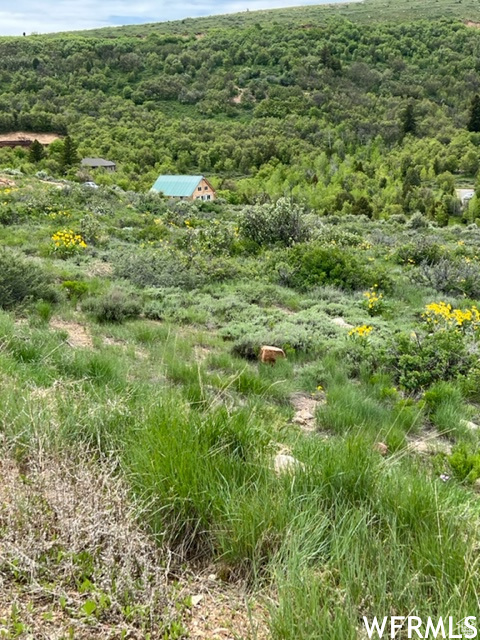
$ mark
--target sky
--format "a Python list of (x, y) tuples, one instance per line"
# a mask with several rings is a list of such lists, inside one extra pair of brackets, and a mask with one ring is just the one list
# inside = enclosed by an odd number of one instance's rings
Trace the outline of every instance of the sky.
[(182, 2), (166, 0), (16, 0), (0, 0), (0, 35), (21, 35), (24, 31), (28, 34), (94, 28), (116, 25), (137, 24), (237, 12), (305, 5), (311, 5), (337, 2), (342, 0), (186, 0)]

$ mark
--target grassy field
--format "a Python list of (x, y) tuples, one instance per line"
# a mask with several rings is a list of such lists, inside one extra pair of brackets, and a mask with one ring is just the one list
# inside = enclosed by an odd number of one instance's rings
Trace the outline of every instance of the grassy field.
[[(0, 242), (0, 430), (3, 448), (0, 511), (0, 634), (4, 637), (116, 638), (362, 638), (362, 615), (474, 616), (478, 605), (478, 480), (480, 476), (478, 336), (480, 317), (475, 305), (480, 293), (479, 228), (458, 217), (443, 229), (420, 216), (370, 220), (362, 216), (318, 217), (289, 202), (261, 207), (167, 204), (156, 196), (28, 178), (18, 173), (2, 175)], [(261, 344), (281, 346), (288, 356), (272, 366), (257, 362)], [(286, 232), (276, 220), (277, 207), (291, 225)]]
[(146, 36), (150, 33), (177, 34), (202, 34), (212, 29), (223, 28), (241, 29), (256, 25), (271, 25), (275, 23), (301, 24), (307, 27), (335, 18), (342, 18), (363, 24), (369, 24), (373, 22), (407, 22), (420, 19), (431, 20), (446, 19), (456, 19), (466, 21), (480, 21), (480, 8), (476, 0), (463, 0), (459, 2), (452, 0), (365, 0), (358, 2), (342, 3), (257, 11), (248, 11), (227, 15), (211, 16), (203, 18), (187, 18), (183, 20), (92, 30), (83, 33), (90, 35), (113, 36)]

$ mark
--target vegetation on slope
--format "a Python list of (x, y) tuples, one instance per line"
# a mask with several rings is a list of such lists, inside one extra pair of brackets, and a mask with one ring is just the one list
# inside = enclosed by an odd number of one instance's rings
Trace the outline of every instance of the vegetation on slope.
[[(288, 201), (251, 208), (214, 204), (166, 203), (156, 195), (42, 182), (14, 174), (15, 184), (3, 190), (1, 210), (16, 214), (2, 218), (0, 239), (9, 255), (0, 272), (0, 286), (34, 293), (6, 304), (0, 316), (1, 426), (5, 451), (22, 467), (69, 452), (72, 464), (87, 457), (128, 487), (130, 498), (142, 505), (142, 520), (161, 547), (168, 575), (177, 575), (183, 562), (216, 566), (217, 579), (233, 584), (242, 579), (267, 608), (272, 638), (356, 638), (364, 615), (470, 615), (476, 611), (479, 584), (476, 572), (478, 501), (473, 492), (480, 474), (478, 356), (480, 264), (477, 226), (458, 223), (442, 228), (419, 217), (375, 221), (363, 216), (318, 218)], [(182, 619), (155, 605), (128, 613), (130, 602), (114, 584), (106, 593), (101, 564), (87, 540), (76, 542), (75, 553), (93, 560), (70, 578), (85, 589), (71, 604), (72, 629), (102, 629), (114, 635), (136, 628), (153, 638), (188, 637)], [(4, 624), (13, 638), (17, 623), (27, 632), (36, 605), (31, 596), (31, 577), (23, 563), (13, 572), (9, 556), (1, 551), (0, 564), (4, 590), (23, 603)], [(253, 361), (262, 342), (284, 347), (288, 358), (272, 367)], [(49, 612), (61, 611), (66, 582), (42, 591)], [(265, 235), (281, 209), (291, 234)], [(64, 566), (63, 555), (49, 556), (45, 581)], [(139, 593), (149, 592), (140, 571), (135, 586)], [(30, 288), (39, 277), (48, 286), (44, 293)], [(278, 467), (279, 454), (290, 463), (285, 471)], [(166, 588), (160, 592), (168, 600), (175, 596)], [(35, 271), (18, 267), (35, 262)]]
[[(79, 146), (79, 156), (104, 156), (119, 163), (117, 175), (99, 175), (99, 182), (143, 190), (150, 188), (159, 173), (206, 173), (229, 201), (240, 203), (288, 195), (326, 213), (364, 210), (366, 202), (375, 216), (447, 206), (451, 214), (454, 208), (450, 201), (455, 176), (472, 183), (478, 169), (478, 135), (468, 131), (471, 103), (479, 87), (478, 56), (480, 32), (454, 18), (433, 20), (425, 4), (425, 20), (396, 23), (392, 6), (387, 13), (388, 21), (363, 24), (336, 17), (315, 8), (297, 10), (299, 15), (318, 15), (307, 22), (294, 21), (286, 33), (283, 23), (269, 19), (239, 28), (229, 26), (229, 18), (218, 19), (218, 25), (202, 35), (150, 32), (142, 39), (120, 29), (116, 34), (36, 36), (0, 39), (0, 131), (19, 130), (69, 132)], [(51, 143), (46, 160), (34, 157), (25, 149), (0, 149), (0, 164), (56, 174), (70, 169), (62, 157), (62, 142)], [(364, 11), (363, 5), (352, 5), (347, 11)], [(458, 3), (458, 18), (467, 5)]]
[[(0, 165), (7, 167), (0, 184), (0, 428), (7, 490), (0, 494), (0, 596), (0, 633), (9, 638), (59, 631), (66, 637), (195, 637), (191, 604), (180, 584), (185, 568), (215, 573), (214, 583), (245, 588), (265, 612), (271, 638), (356, 638), (361, 632), (363, 616), (406, 615), (466, 617), (478, 609), (478, 488), (480, 478), (478, 349), (480, 322), (479, 192), (462, 208), (454, 187), (478, 185), (480, 32), (459, 21), (480, 19), (473, 2), (366, 2), (361, 4), (270, 12), (98, 32), (0, 40), (0, 131), (52, 131), (69, 137), (28, 150), (0, 148)], [(216, 203), (170, 203), (147, 190), (160, 172), (207, 173), (221, 196)], [(103, 155), (118, 163), (117, 174), (88, 174), (77, 166), (82, 155)], [(261, 344), (280, 346), (288, 356), (272, 367), (257, 361)], [(231, 629), (242, 637), (263, 638), (265, 624), (252, 611), (250, 629)], [(58, 494), (79, 494), (76, 525)], [(87, 517), (109, 512), (102, 536), (91, 535), (102, 517)], [(102, 186), (95, 190), (77, 183), (93, 176)]]

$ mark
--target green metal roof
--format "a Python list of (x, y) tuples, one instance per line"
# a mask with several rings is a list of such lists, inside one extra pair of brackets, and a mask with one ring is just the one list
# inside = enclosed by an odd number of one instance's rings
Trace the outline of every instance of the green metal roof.
[(203, 176), (174, 175), (160, 175), (157, 179), (152, 188), (153, 191), (162, 192), (165, 196), (172, 197), (191, 197), (198, 185), (203, 178)]

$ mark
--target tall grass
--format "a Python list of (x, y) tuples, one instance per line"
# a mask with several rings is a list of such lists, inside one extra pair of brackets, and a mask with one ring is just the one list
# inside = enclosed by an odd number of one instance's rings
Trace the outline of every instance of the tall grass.
[[(476, 610), (479, 588), (476, 553), (478, 538), (476, 506), (462, 489), (446, 484), (404, 453), (383, 458), (371, 446), (376, 439), (387, 441), (391, 453), (401, 447), (422, 416), (417, 405), (407, 403), (392, 387), (390, 378), (380, 375), (349, 383), (344, 368), (328, 356), (308, 376), (320, 375), (327, 386), (328, 404), (318, 410), (318, 424), (334, 433), (330, 438), (305, 437), (288, 429), (280, 402), (294, 386), (294, 370), (288, 362), (277, 368), (256, 367), (226, 355), (208, 354), (202, 362), (195, 360), (194, 339), (142, 322), (114, 330), (149, 349), (149, 359), (136, 362), (134, 351), (118, 348), (70, 349), (58, 334), (41, 327), (25, 330), (5, 315), (0, 315), (1, 433), (20, 457), (47, 448), (86, 447), (99, 462), (113, 461), (130, 483), (132, 496), (146, 505), (145, 521), (161, 544), (171, 547), (180, 558), (222, 562), (226, 576), (247, 578), (254, 589), (262, 586), (270, 601), (271, 637), (286, 640), (330, 637), (341, 640), (355, 639), (362, 616), (404, 615), (421, 610), (422, 615), (470, 615)], [(439, 427), (442, 405), (458, 406), (458, 392), (441, 390), (427, 399), (426, 410)], [(273, 458), (286, 439), (301, 465), (293, 473), (275, 474)], [(228, 389), (239, 398), (230, 408), (214, 399)]]

